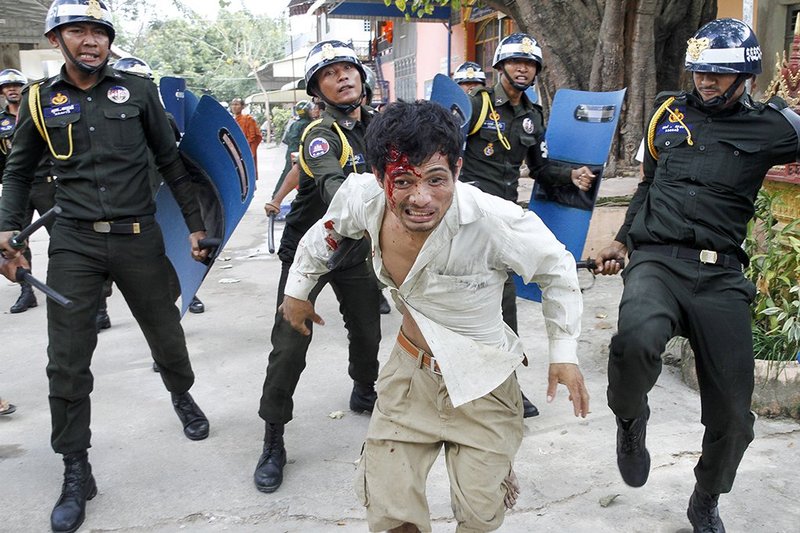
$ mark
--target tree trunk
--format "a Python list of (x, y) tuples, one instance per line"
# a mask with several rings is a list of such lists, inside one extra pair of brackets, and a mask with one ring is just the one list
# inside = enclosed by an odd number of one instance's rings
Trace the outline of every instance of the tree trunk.
[(701, 25), (715, 17), (717, 9), (717, 0), (584, 0), (535, 2), (527, 0), (484, 0), (486, 4), (512, 17), (521, 30), (536, 38), (543, 50), (545, 70), (536, 78), (542, 106), (547, 110), (557, 89), (561, 87), (597, 91), (617, 90), (627, 86), (627, 93), (620, 121), (620, 130), (611, 155), (612, 172), (617, 161), (631, 164), (642, 137), (656, 95), (659, 91), (688, 89), (690, 81), (684, 74), (683, 67), (686, 42)]

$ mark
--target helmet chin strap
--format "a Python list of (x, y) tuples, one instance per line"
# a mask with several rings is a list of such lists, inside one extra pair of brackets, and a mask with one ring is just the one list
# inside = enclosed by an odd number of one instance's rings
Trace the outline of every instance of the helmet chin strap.
[(721, 96), (717, 96), (707, 101), (703, 101), (702, 105), (705, 108), (712, 111), (716, 111), (721, 109), (727, 105), (730, 99), (742, 84), (750, 75), (739, 73), (737, 77), (728, 89)]
[(62, 51), (69, 61), (81, 71), (89, 75), (95, 74), (106, 66), (110, 55), (107, 55), (104, 61), (100, 65), (93, 67), (76, 59), (69, 51), (63, 40), (60, 29), (55, 30), (56, 37), (61, 46)]
[(322, 92), (318, 87), (313, 87), (317, 97), (321, 99), (327, 106), (331, 106), (339, 110), (345, 114), (349, 114), (358, 108), (359, 108), (363, 99), (366, 94), (364, 82), (362, 85), (362, 90), (360, 95), (352, 104), (337, 104), (326, 98)]
[(515, 81), (512, 76), (507, 73), (506, 68), (505, 62), (503, 62), (502, 67), (502, 73), (513, 87), (520, 92), (524, 92), (527, 89), (533, 84), (535, 80), (535, 75), (529, 84), (520, 84)]

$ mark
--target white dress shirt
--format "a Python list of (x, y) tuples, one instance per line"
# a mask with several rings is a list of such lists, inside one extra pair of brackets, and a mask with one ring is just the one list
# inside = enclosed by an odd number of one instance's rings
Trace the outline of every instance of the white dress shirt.
[(378, 240), (386, 205), (385, 195), (372, 174), (351, 174), (335, 195), (326, 214), (309, 230), (300, 242), (286, 285), (285, 294), (305, 301), (321, 275), (328, 273), (327, 262), (333, 252), (325, 239), (360, 238), (367, 234), (372, 237), (374, 267), (380, 281), (391, 288), (393, 298), (414, 319), (438, 362), (453, 405), (458, 406), (487, 394), (503, 383), (523, 359), (523, 346), (519, 339), (502, 320), (501, 299), (508, 268), (517, 273), (527, 282), (534, 281), (542, 288), (542, 306), (549, 342), (550, 363), (577, 363), (577, 339), (580, 333), (582, 299), (573, 257), (534, 213), (457, 181), (454, 199), (439, 225), (429, 235), (403, 283), (398, 287), (384, 269)]

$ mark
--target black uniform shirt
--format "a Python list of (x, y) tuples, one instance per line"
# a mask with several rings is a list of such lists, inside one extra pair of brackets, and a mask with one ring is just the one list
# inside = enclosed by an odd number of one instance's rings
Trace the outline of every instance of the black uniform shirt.
[[(52, 146), (57, 154), (68, 155), (72, 138), (72, 155), (66, 160), (53, 159), (53, 172), (58, 178), (56, 202), (63, 210), (62, 217), (86, 221), (111, 220), (154, 214), (155, 206), (148, 180), (148, 147), (160, 171), (180, 206), (190, 232), (204, 230), (199, 208), (190, 179), (182, 179), (187, 173), (176, 149), (174, 138), (154, 84), (145, 78), (120, 72), (108, 67), (101, 71), (99, 81), (86, 92), (69, 83), (63, 66), (61, 73), (42, 82), (40, 88), (42, 112)], [(34, 124), (28, 104), (31, 92), (29, 87), (24, 91), (14, 138), (14, 148), (8, 158), (4, 175), (4, 193), (0, 206), (0, 230), (19, 229), (35, 170), (45, 153), (49, 153), (48, 145)]]
[[(748, 261), (741, 245), (745, 238), (747, 225), (754, 214), (754, 202), (767, 171), (771, 166), (796, 160), (798, 153), (798, 135), (785, 117), (766, 104), (755, 102), (745, 93), (731, 108), (714, 113), (703, 110), (699, 96), (685, 93), (662, 93), (656, 99), (656, 108), (670, 96), (677, 96), (671, 107), (686, 127), (666, 112), (656, 126), (654, 143), (660, 159), (655, 159), (645, 149), (644, 176), (630, 204), (624, 224), (616, 236), (617, 241), (626, 243), (631, 250), (642, 244), (671, 244), (735, 255), (744, 263)], [(786, 103), (776, 97), (775, 102), (784, 108)], [(691, 132), (691, 146), (686, 128)]]
[(0, 183), (2, 183), (2, 175), (6, 160), (12, 146), (11, 141), (14, 131), (16, 123), (16, 115), (10, 112), (7, 105), (6, 108), (0, 111)]
[[(336, 192), (349, 174), (353, 172), (366, 173), (366, 144), (365, 137), (366, 129), (373, 111), (369, 108), (361, 106), (361, 120), (356, 121), (332, 106), (328, 106), (321, 116), (322, 120), (309, 129), (300, 148), (303, 152), (303, 158), (313, 175), (309, 175), (301, 168), (298, 192), (288, 214), (279, 252), (282, 261), (291, 262), (300, 239), (310, 227), (322, 217)], [(343, 167), (339, 161), (344, 149), (340, 137), (333, 127), (334, 121), (340, 127), (352, 150), (352, 154)]]
[[(513, 107), (500, 82), (492, 88), (474, 90), (470, 95), (473, 109), (469, 132), (473, 129), (479, 119), (483, 105), (482, 92), (487, 91), (497, 114), (497, 125), (489, 109), (479, 131), (468, 137), (460, 180), (473, 183), (485, 192), (516, 202), (521, 162), (526, 159), (531, 177), (553, 185), (570, 184), (570, 170), (568, 166), (550, 163), (542, 153), (545, 130), (541, 107), (531, 102), (523, 92), (519, 106)], [(501, 143), (498, 133), (498, 126), (510, 145), (509, 151)]]

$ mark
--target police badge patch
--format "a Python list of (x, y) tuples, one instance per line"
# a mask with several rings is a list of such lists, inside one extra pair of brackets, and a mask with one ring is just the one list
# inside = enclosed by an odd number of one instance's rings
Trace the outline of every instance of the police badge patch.
[(323, 156), (329, 152), (330, 148), (328, 141), (321, 137), (317, 137), (312, 140), (309, 144), (308, 151), (312, 158), (317, 158)]
[(488, 157), (492, 156), (494, 152), (493, 143), (489, 142), (486, 146), (483, 151), (484, 155)]
[(532, 122), (531, 118), (527, 117), (523, 120), (523, 130), (528, 134), (532, 134), (534, 130), (533, 122)]
[(128, 101), (130, 97), (130, 92), (126, 87), (120, 86), (115, 86), (108, 89), (107, 96), (109, 100), (115, 103), (120, 104), (124, 103)]

